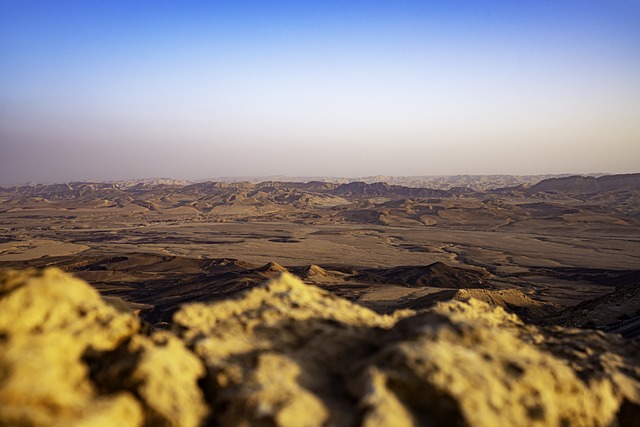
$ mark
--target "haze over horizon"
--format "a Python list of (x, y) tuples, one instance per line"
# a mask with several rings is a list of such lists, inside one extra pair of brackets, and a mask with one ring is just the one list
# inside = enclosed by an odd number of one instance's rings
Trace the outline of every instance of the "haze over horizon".
[(640, 171), (640, 2), (631, 0), (439, 2), (421, 1), (342, 1), (182, 2), (164, 1), (112, 2), (3, 0), (0, 9), (0, 184), (169, 177), (193, 180), (225, 176), (404, 176), (476, 174), (625, 173)]

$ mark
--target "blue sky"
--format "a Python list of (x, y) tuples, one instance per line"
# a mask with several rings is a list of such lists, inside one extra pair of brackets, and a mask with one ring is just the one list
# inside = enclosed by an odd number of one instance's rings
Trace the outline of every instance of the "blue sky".
[(525, 1), (259, 1), (253, 2), (0, 0), (0, 184), (162, 177), (198, 179), (220, 176), (270, 175), (310, 176), (421, 175), (445, 174), (637, 172), (640, 161), (640, 4), (637, 0)]

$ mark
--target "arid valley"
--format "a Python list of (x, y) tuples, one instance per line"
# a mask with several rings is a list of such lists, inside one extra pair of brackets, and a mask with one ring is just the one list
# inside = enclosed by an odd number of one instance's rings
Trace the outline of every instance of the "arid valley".
[[(560, 309), (612, 292), (618, 286), (633, 285), (640, 281), (640, 176), (631, 175), (587, 179), (574, 177), (547, 180), (532, 186), (494, 189), (482, 192), (459, 188), (445, 190), (392, 186), (385, 183), (332, 184), (320, 182), (202, 183), (183, 185), (156, 183), (81, 183), (9, 188), (2, 190), (0, 261), (4, 267), (57, 266), (94, 284), (104, 295), (117, 296), (132, 303), (146, 304), (142, 314), (167, 321), (162, 312), (189, 301), (207, 301), (229, 296), (285, 269), (308, 281), (381, 312), (403, 308), (418, 308), (460, 289), (482, 289), (488, 299), (493, 291), (515, 291), (503, 303), (518, 311), (540, 309), (545, 318)], [(581, 325), (596, 320), (586, 317), (574, 320)], [(620, 317), (638, 315), (620, 308)], [(623, 320), (612, 317), (605, 326)]]
[(471, 1), (156, 1), (0, 0), (0, 427), (640, 427), (640, 1)]
[[(622, 425), (633, 425), (632, 418), (640, 414), (637, 355), (632, 356), (640, 330), (640, 174), (589, 177), (560, 177), (499, 187), (500, 183), (432, 188), (360, 182), (210, 182), (188, 183), (165, 180), (107, 183), (74, 183), (0, 188), (0, 267), (16, 269), (56, 267), (88, 282), (109, 303), (135, 315), (148, 331), (174, 330), (203, 359), (217, 391), (203, 388), (216, 423), (253, 425), (273, 415), (276, 425), (297, 425), (279, 420), (277, 408), (260, 416), (260, 404), (242, 400), (252, 380), (226, 379), (228, 365), (198, 347), (196, 336), (185, 332), (187, 326), (178, 327), (189, 304), (223, 304), (248, 298), (249, 291), (269, 279), (276, 280), (284, 271), (298, 277), (302, 282), (351, 304), (355, 313), (364, 307), (372, 318), (426, 316), (450, 304), (480, 301), (484, 310), (504, 309), (504, 315), (515, 314), (531, 328), (541, 328), (550, 352), (569, 361), (581, 376), (600, 378), (615, 374), (627, 391), (614, 393), (616, 401), (607, 417), (589, 419), (584, 408), (569, 416), (572, 425), (603, 425), (614, 420)], [(350, 410), (348, 406), (363, 396), (358, 390), (345, 402), (335, 394), (341, 386), (304, 382), (300, 385), (314, 396), (300, 405), (318, 411), (322, 423), (353, 426), (381, 408)], [(401, 388), (395, 391), (406, 416), (419, 424), (434, 422), (439, 426), (453, 412), (462, 424), (481, 425), (492, 417), (474, 418), (462, 402), (452, 410), (418, 404)], [(187, 418), (177, 420), (145, 401), (144, 410), (168, 425), (188, 425)], [(574, 334), (576, 349), (570, 351), (561, 346), (565, 337), (549, 345), (549, 335)], [(621, 361), (616, 369), (601, 361), (587, 368), (599, 354), (615, 354)], [(311, 371), (319, 367), (293, 346), (294, 360)], [(252, 352), (278, 352), (272, 340), (265, 348), (254, 335)], [(292, 402), (281, 396), (268, 405), (285, 408)], [(219, 392), (230, 382), (235, 384), (234, 398)], [(290, 317), (306, 302), (306, 296), (292, 305)], [(342, 342), (331, 333), (325, 337), (325, 345)], [(344, 356), (316, 356), (331, 364)], [(520, 425), (535, 425), (536, 411)], [(355, 323), (334, 317), (333, 322)], [(297, 391), (276, 390), (275, 395)], [(392, 425), (393, 418), (377, 425)], [(204, 414), (202, 407), (191, 414)], [(331, 375), (349, 375), (340, 370)]]

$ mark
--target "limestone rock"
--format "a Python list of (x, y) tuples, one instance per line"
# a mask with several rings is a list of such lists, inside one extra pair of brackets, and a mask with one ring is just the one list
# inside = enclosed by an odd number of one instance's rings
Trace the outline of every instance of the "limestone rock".
[(390, 328), (396, 321), (394, 317), (381, 315), (303, 283), (289, 274), (284, 274), (244, 294), (241, 299), (225, 301), (209, 305), (195, 304), (187, 305), (174, 315), (175, 330), (205, 362), (210, 374), (207, 385), (216, 396), (216, 405), (226, 409), (216, 415), (224, 425), (278, 425), (287, 426), (310, 425), (349, 425), (353, 423), (355, 414), (342, 395), (344, 369), (352, 358), (365, 357), (377, 329)]
[(142, 424), (142, 411), (133, 396), (128, 393), (99, 396), (88, 377), (88, 366), (81, 360), (88, 347), (103, 350), (114, 349), (124, 340), (138, 330), (139, 324), (134, 317), (123, 314), (102, 302), (97, 292), (83, 282), (56, 270), (46, 270), (42, 272), (30, 271), (23, 272), (7, 271), (0, 273), (0, 390), (0, 425), (63, 425), (108, 419), (123, 426), (137, 426)]
[[(417, 315), (407, 312), (393, 316), (382, 316), (307, 285), (288, 275), (284, 275), (246, 293), (239, 299), (209, 305), (197, 304), (183, 307), (174, 317), (176, 331), (207, 364), (209, 375), (206, 384), (215, 396), (216, 418), (222, 425), (362, 425), (371, 426), (432, 425), (493, 426), (497, 425), (530, 426), (564, 425), (589, 426), (628, 425), (638, 409), (639, 378), (637, 353), (626, 351), (620, 338), (604, 334), (576, 336), (575, 331), (561, 328), (545, 329), (527, 325), (516, 315), (474, 299), (441, 303), (430, 310)], [(568, 351), (579, 346), (584, 353)]]
[(183, 306), (174, 316), (173, 331), (144, 332), (135, 316), (106, 304), (92, 287), (57, 270), (19, 272), (0, 271), (0, 425), (23, 426), (352, 426), (380, 427), (385, 426), (635, 426), (640, 418), (640, 342), (598, 331), (529, 325), (516, 315), (467, 295), (459, 300), (441, 302), (418, 313), (407, 310), (384, 316), (304, 283), (285, 273), (228, 301)]
[(503, 329), (489, 316), (486, 323), (479, 317), (472, 319), (455, 318), (429, 313), (419, 315), (398, 324), (393, 332), (399, 335), (368, 362), (374, 365), (385, 379), (377, 381), (397, 396), (398, 400), (413, 413), (418, 425), (523, 426), (576, 426), (611, 425), (620, 406), (620, 399), (610, 381), (583, 382), (567, 362), (518, 338), (509, 327)]
[[(148, 338), (138, 334), (140, 326), (137, 318), (103, 302), (98, 293), (84, 282), (55, 269), (40, 271), (0, 271), (0, 425), (23, 426), (86, 426), (197, 425), (205, 412), (201, 391), (197, 385), (197, 378), (203, 374), (202, 364), (175, 337), (156, 335)], [(125, 361), (128, 365), (128, 375), (118, 376), (109, 389), (95, 382), (95, 377), (103, 378), (107, 376), (101, 369), (107, 364), (114, 370)]]
[(129, 336), (138, 331), (139, 323), (135, 317), (122, 313), (113, 307), (104, 303), (98, 292), (82, 281), (55, 269), (48, 269), (40, 271), (33, 270), (22, 272), (9, 270), (3, 271), (0, 277), (0, 293), (2, 308), (0, 319), (0, 330), (12, 336), (46, 336), (50, 334), (62, 334), (74, 338), (79, 344), (101, 350), (112, 349)]
[(112, 352), (92, 354), (87, 357), (92, 367), (92, 378), (99, 387), (109, 391), (128, 390), (140, 397), (145, 414), (145, 423), (154, 426), (197, 427), (208, 412), (201, 389), (197, 386), (197, 381), (204, 376), (204, 365), (195, 355), (185, 348), (184, 344), (173, 335), (165, 331), (159, 331), (148, 337), (141, 335), (135, 335), (124, 345)]

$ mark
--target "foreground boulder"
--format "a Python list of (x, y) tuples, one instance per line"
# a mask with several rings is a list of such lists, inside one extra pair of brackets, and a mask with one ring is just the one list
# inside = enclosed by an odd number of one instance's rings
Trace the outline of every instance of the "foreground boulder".
[(318, 426), (325, 425), (410, 426), (414, 425), (533, 426), (586, 426), (633, 425), (640, 403), (638, 345), (603, 333), (558, 328), (545, 330), (525, 325), (517, 316), (474, 299), (441, 303), (429, 311), (419, 314), (407, 311), (388, 316), (381, 315), (303, 283), (289, 275), (283, 275), (244, 294), (241, 298), (208, 305), (194, 304), (186, 306), (174, 316), (175, 330), (207, 365), (209, 375), (205, 383), (218, 410), (216, 417), (221, 425), (243, 425)]
[(0, 425), (22, 426), (69, 425), (139, 426), (146, 425), (194, 426), (199, 424), (206, 411), (196, 380), (205, 373), (201, 363), (174, 337), (155, 334), (150, 337), (140, 334), (140, 323), (133, 314), (121, 312), (104, 302), (96, 291), (87, 284), (55, 269), (41, 271), (0, 271)]
[(57, 270), (0, 273), (0, 425), (175, 426), (217, 425), (226, 426), (451, 426), (634, 426), (640, 418), (640, 344), (601, 332), (557, 327), (541, 328), (525, 324), (518, 316), (475, 299), (441, 302), (419, 313), (407, 310), (384, 316), (306, 284), (286, 273), (233, 299), (216, 303), (184, 305), (174, 316), (172, 331), (146, 332), (135, 316), (106, 304), (90, 286)]
[(314, 287), (306, 285), (291, 275), (284, 274), (244, 294), (241, 299), (224, 301), (216, 304), (189, 304), (174, 315), (175, 331), (206, 363), (209, 373), (206, 385), (216, 400), (215, 406), (220, 409), (216, 415), (223, 425), (353, 425), (357, 420), (357, 409), (350, 403), (345, 386), (353, 363), (361, 359), (375, 349), (379, 331), (390, 328), (397, 322), (393, 316), (383, 316)]

